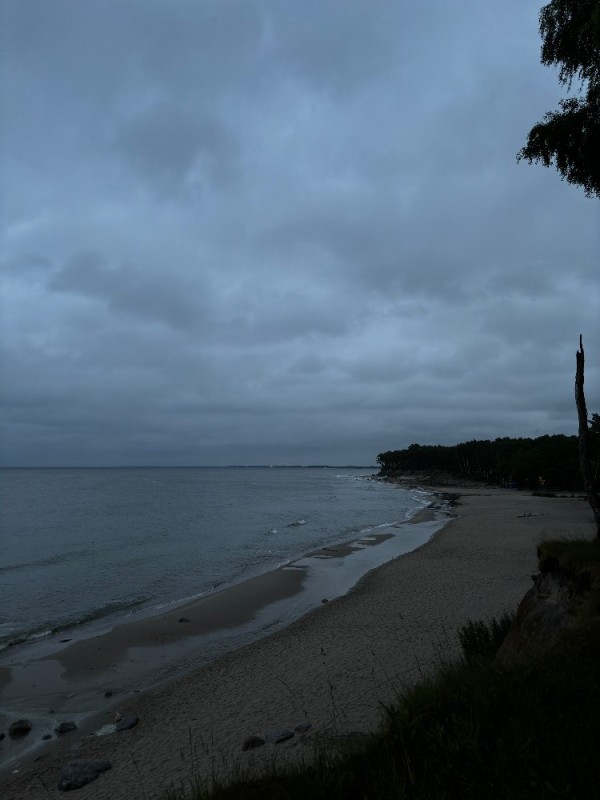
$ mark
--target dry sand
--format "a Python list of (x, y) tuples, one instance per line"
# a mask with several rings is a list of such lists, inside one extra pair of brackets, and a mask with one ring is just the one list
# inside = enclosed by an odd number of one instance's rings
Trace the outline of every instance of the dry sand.
[[(283, 630), (231, 654), (161, 689), (124, 700), (94, 722), (96, 729), (119, 714), (135, 713), (141, 720), (132, 730), (101, 737), (87, 736), (84, 728), (51, 743), (36, 761), (24, 761), (17, 770), (0, 775), (0, 796), (5, 800), (64, 796), (56, 789), (62, 766), (74, 758), (109, 759), (113, 768), (76, 793), (78, 798), (144, 800), (159, 797), (168, 785), (186, 785), (196, 774), (206, 779), (215, 770), (224, 773), (237, 767), (260, 766), (265, 760), (310, 757), (315, 741), (353, 732), (373, 730), (380, 717), (381, 703), (393, 699), (399, 689), (433, 667), (440, 658), (451, 657), (457, 652), (456, 629), (466, 619), (486, 618), (514, 608), (530, 585), (536, 566), (535, 546), (543, 537), (593, 535), (592, 515), (586, 502), (575, 498), (548, 499), (502, 489), (462, 489), (461, 504), (453, 510), (458, 514), (430, 543), (367, 574), (350, 593), (317, 609)], [(306, 721), (312, 723), (310, 733), (243, 753), (243, 739), (279, 727), (292, 727)]]

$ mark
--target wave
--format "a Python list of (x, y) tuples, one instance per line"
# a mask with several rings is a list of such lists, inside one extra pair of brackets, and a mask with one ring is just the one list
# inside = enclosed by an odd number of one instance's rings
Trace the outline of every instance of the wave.
[(13, 630), (3, 635), (0, 629), (0, 650), (35, 640), (75, 629), (95, 621), (117, 614), (122, 614), (150, 601), (153, 598), (140, 596), (121, 600), (111, 600), (82, 614), (75, 619), (67, 620), (53, 624), (50, 628), (47, 624), (24, 630)]
[(33, 568), (49, 566), (61, 564), (82, 556), (86, 555), (88, 551), (83, 550), (79, 551), (74, 551), (48, 557), (44, 559), (4, 566), (0, 566), (0, 574), (28, 569)]

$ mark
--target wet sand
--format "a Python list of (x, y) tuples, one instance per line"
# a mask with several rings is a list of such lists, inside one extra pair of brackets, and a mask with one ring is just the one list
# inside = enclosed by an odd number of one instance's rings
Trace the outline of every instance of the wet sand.
[[(456, 628), (468, 618), (486, 618), (514, 608), (531, 583), (531, 575), (536, 569), (535, 545), (544, 537), (594, 534), (589, 506), (580, 500), (540, 498), (506, 490), (468, 488), (454, 511), (459, 514), (429, 543), (368, 573), (349, 594), (323, 605), (291, 625), (152, 692), (111, 698), (110, 707), (76, 731), (48, 745), (37, 762), (24, 759), (16, 771), (0, 775), (0, 794), (4, 800), (63, 796), (56, 788), (62, 766), (73, 758), (108, 758), (114, 767), (77, 793), (80, 798), (156, 798), (168, 785), (191, 781), (194, 772), (207, 778), (214, 769), (224, 773), (239, 766), (259, 766), (264, 760), (309, 757), (316, 739), (372, 729), (378, 722), (381, 702), (392, 700), (400, 688), (434, 665), (439, 658), (457, 653)], [(243, 739), (279, 726), (292, 727), (306, 721), (312, 725), (310, 731), (277, 745), (269, 744), (250, 752), (242, 752)], [(141, 719), (134, 729), (104, 737), (87, 736), (119, 714), (135, 713)], [(177, 609), (161, 635), (149, 619), (144, 636), (156, 637), (191, 624), (178, 622), (181, 617), (195, 618), (199, 607)], [(62, 652), (63, 666), (77, 670), (83, 653), (74, 646)], [(302, 569), (275, 580), (275, 591), (288, 591), (288, 581), (302, 582)]]
[(131, 648), (154, 648), (167, 646), (187, 637), (204, 635), (228, 628), (239, 627), (252, 620), (263, 607), (294, 595), (301, 589), (305, 574), (304, 569), (282, 568), (246, 581), (225, 591), (212, 594), (171, 610), (165, 613), (118, 626), (102, 636), (73, 643), (57, 654), (57, 660), (62, 664), (64, 680), (75, 678), (91, 665), (99, 666), (104, 662), (113, 663), (122, 660)]
[(88, 730), (90, 716), (111, 706), (117, 696), (123, 702), (133, 695), (162, 685), (284, 627), (323, 603), (346, 593), (369, 570), (427, 541), (448, 519), (439, 506), (434, 502), (411, 519), (390, 527), (365, 532), (362, 537), (312, 551), (294, 562), (179, 605), (173, 604), (159, 611), (150, 609), (114, 626), (73, 628), (68, 635), (64, 631), (3, 651), (0, 669), (0, 731), (5, 730), (14, 719), (27, 718), (33, 725), (32, 734), (19, 741), (6, 741), (0, 748), (0, 771), (33, 755), (44, 745), (42, 736), (55, 739), (54, 730), (61, 722), (70, 721)]

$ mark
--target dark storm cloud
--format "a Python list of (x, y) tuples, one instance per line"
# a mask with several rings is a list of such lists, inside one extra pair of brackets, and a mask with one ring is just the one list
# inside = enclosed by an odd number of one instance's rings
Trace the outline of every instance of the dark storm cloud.
[(228, 131), (217, 122), (209, 119), (197, 119), (184, 109), (162, 101), (141, 110), (132, 118), (124, 123), (115, 136), (115, 146), (121, 153), (125, 164), (139, 172), (142, 177), (166, 193), (185, 186), (186, 181), (200, 184), (206, 181), (219, 183), (232, 179), (235, 169), (235, 146)]
[(1, 441), (3, 463), (28, 464), (373, 461), (378, 451), (414, 442), (575, 431), (572, 397), (574, 355), (580, 331), (588, 344), (587, 389), (592, 410), (598, 405), (600, 378), (591, 352), (598, 337), (598, 204), (548, 170), (515, 163), (529, 128), (562, 96), (554, 75), (540, 66), (536, 4), (427, 1), (421, 4), (273, 0), (63, 3), (2, 1), (3, 350), (1, 364), (5, 420)]
[(176, 286), (167, 273), (153, 274), (128, 263), (112, 264), (105, 262), (102, 257), (92, 252), (75, 254), (48, 284), (51, 290), (76, 294), (104, 302), (115, 312), (123, 311), (150, 320), (157, 320), (174, 327), (189, 328), (200, 315), (197, 292), (186, 291), (183, 285)]

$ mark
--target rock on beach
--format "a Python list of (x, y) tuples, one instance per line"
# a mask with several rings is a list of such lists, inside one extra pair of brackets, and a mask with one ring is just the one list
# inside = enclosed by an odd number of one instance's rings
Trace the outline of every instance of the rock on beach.
[(17, 739), (22, 738), (28, 735), (32, 728), (32, 723), (28, 720), (20, 719), (12, 723), (9, 728), (9, 735), (11, 739)]
[(264, 737), (266, 741), (273, 744), (277, 744), (292, 738), (294, 736), (294, 732), (292, 730), (285, 728), (275, 728), (265, 732)]
[(138, 717), (134, 715), (130, 715), (123, 718), (116, 723), (116, 732), (120, 732), (131, 729), (137, 725), (139, 721)]
[(76, 730), (77, 726), (75, 722), (71, 721), (64, 721), (59, 724), (55, 729), (55, 733), (59, 736), (61, 736), (69, 732)]
[(265, 745), (265, 739), (261, 737), (257, 736), (248, 736), (244, 741), (242, 745), (242, 750), (247, 751)]
[(62, 791), (68, 791), (78, 789), (95, 780), (103, 772), (112, 769), (111, 762), (103, 760), (77, 760), (69, 762), (63, 769), (60, 780), (57, 788)]

